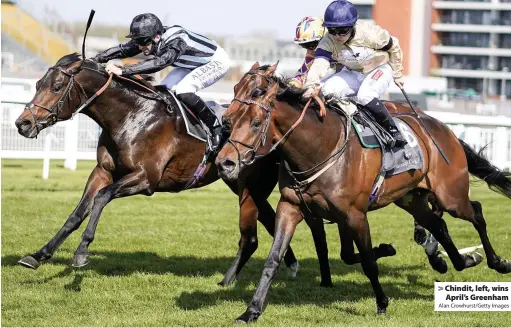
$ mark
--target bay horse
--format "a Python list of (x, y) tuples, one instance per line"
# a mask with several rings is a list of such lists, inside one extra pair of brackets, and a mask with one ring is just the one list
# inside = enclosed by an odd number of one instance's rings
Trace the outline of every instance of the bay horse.
[[(72, 232), (76, 230), (90, 213), (90, 219), (71, 262), (74, 267), (81, 267), (88, 264), (89, 246), (93, 239), (102, 209), (113, 199), (141, 194), (150, 195), (156, 192), (179, 192), (186, 190), (205, 151), (205, 144), (187, 134), (184, 122), (174, 102), (174, 114), (169, 115), (165, 104), (144, 88), (141, 81), (134, 83), (126, 79), (114, 78), (108, 88), (109, 77), (102, 66), (91, 60), (82, 60), (77, 53), (63, 56), (37, 83), (35, 96), (15, 122), (19, 133), (28, 138), (35, 138), (40, 131), (58, 122), (70, 119), (76, 112), (78, 107), (91, 103), (84, 107), (82, 113), (94, 120), (102, 129), (97, 148), (97, 164), (90, 175), (79, 203), (55, 236), (38, 251), (21, 259), (19, 264), (36, 270), (42, 262), (51, 258), (57, 249)], [(274, 211), (267, 199), (277, 183), (278, 168), (275, 156), (262, 163), (250, 174), (237, 181), (227, 182), (229, 188), (238, 194), (240, 210), (239, 223), (240, 233), (239, 250), (233, 262), (220, 284), (225, 285), (230, 284), (257, 248), (257, 219), (261, 222), (271, 235), (274, 230)], [(215, 165), (208, 163), (203, 177), (191, 188), (200, 188), (219, 179)], [(294, 253), (290, 248), (284, 260), (295, 275), (298, 268)], [(100, 88), (103, 94), (93, 100), (94, 95), (100, 95)], [(146, 88), (151, 86), (148, 82)]]
[[(483, 180), (493, 189), (511, 198), (511, 175), (501, 171), (462, 141), (443, 123), (421, 112), (419, 118), (409, 113), (408, 106), (401, 103), (386, 102), (386, 106), (395, 106), (401, 119), (408, 124), (423, 153), (423, 169), (409, 171), (386, 178), (374, 202), (369, 202), (372, 186), (379, 173), (382, 155), (380, 150), (362, 148), (346, 116), (329, 113), (324, 118), (315, 111), (301, 112), (303, 90), (287, 87), (280, 77), (273, 75), (278, 64), (250, 69), (235, 87), (235, 97), (224, 115), (224, 121), (231, 128), (229, 141), (218, 154), (216, 161), (222, 179), (233, 181), (254, 163), (275, 151), (282, 160), (279, 173), (279, 188), (281, 195), (277, 208), (276, 227), (273, 244), (256, 291), (246, 311), (236, 319), (241, 322), (256, 321), (261, 314), (269, 288), (298, 223), (311, 217), (322, 218), (338, 223), (341, 240), (354, 241), (360, 254), (363, 271), (370, 281), (376, 298), (377, 314), (385, 313), (389, 300), (380, 285), (378, 267), (372, 248), (367, 212), (379, 209), (393, 203), (411, 214), (419, 224), (429, 230), (445, 249), (456, 270), (460, 271), (478, 264), (483, 260), (480, 256), (462, 255), (458, 252), (449, 234), (445, 221), (428, 206), (428, 199), (432, 200), (441, 211), (446, 211), (454, 217), (471, 222), (478, 233), (487, 257), (488, 266), (500, 273), (511, 273), (511, 262), (497, 256), (488, 238), (481, 203), (469, 199), (469, 173)], [(448, 166), (418, 119), (422, 120), (452, 163)], [(341, 256), (349, 256), (354, 252), (343, 242)]]

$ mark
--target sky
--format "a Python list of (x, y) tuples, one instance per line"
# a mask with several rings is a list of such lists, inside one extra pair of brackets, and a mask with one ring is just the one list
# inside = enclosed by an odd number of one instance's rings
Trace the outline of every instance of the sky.
[(117, 25), (126, 25), (127, 32), (132, 18), (141, 13), (150, 12), (156, 14), (162, 21), (164, 25), (180, 25), (197, 33), (223, 36), (236, 35), (245, 35), (254, 31), (264, 31), (279, 39), (293, 39), (295, 32), (295, 27), (304, 16), (323, 16), (324, 10), (332, 0), (255, 0), (251, 1), (243, 0), (140, 0), (136, 1), (130, 0), (18, 0), (21, 6), (35, 16), (41, 18), (45, 11), (45, 6), (58, 12), (61, 17), (69, 22), (86, 21), (92, 8), (96, 11), (93, 23), (99, 23)]

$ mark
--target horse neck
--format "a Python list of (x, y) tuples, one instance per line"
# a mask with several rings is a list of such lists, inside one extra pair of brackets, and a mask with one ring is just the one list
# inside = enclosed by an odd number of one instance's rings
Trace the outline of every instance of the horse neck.
[[(326, 159), (338, 148), (338, 144), (344, 141), (345, 137), (345, 124), (343, 124), (340, 117), (331, 112), (327, 112), (327, 116), (320, 120), (318, 112), (314, 109), (308, 109), (303, 119), (282, 144), (279, 148), (282, 157), (290, 166), (293, 170), (302, 171), (309, 169)], [(302, 112), (303, 108), (295, 108), (288, 103), (276, 101), (275, 109), (272, 116), (274, 131), (274, 138), (273, 142), (280, 140), (284, 135), (298, 119)]]
[(104, 130), (109, 132), (111, 137), (120, 134), (121, 130), (128, 128), (132, 125), (127, 123), (131, 121), (134, 123), (138, 122), (142, 124), (151, 112), (155, 111), (155, 107), (161, 105), (156, 101), (143, 98), (135, 94), (121, 88), (113, 88), (110, 86), (89, 106), (82, 112), (92, 119)]

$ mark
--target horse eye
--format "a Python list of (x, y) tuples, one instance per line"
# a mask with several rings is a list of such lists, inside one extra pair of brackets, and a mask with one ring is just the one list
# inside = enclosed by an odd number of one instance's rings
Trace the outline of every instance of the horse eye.
[(261, 124), (261, 121), (259, 119), (255, 119), (252, 123), (252, 127), (255, 128), (259, 128)]
[(259, 88), (257, 88), (252, 92), (251, 97), (252, 97), (256, 98), (262, 96), (266, 91), (266, 90)]
[(53, 92), (57, 92), (60, 91), (61, 87), (62, 89), (62, 85), (61, 84), (57, 84), (53, 86), (52, 90)]

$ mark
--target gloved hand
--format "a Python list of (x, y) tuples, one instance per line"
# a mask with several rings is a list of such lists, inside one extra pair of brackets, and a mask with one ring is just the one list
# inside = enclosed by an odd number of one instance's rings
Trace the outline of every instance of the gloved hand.
[(105, 68), (105, 69), (109, 74), (122, 75), (122, 69), (114, 64), (115, 63), (109, 62), (108, 62)]
[(298, 88), (302, 88), (302, 83), (295, 78), (294, 78), (290, 80), (289, 79), (288, 83), (290, 86)]
[(304, 93), (303, 93), (302, 97), (307, 99), (312, 97), (313, 93), (317, 90), (316, 89), (312, 87), (308, 87)]

